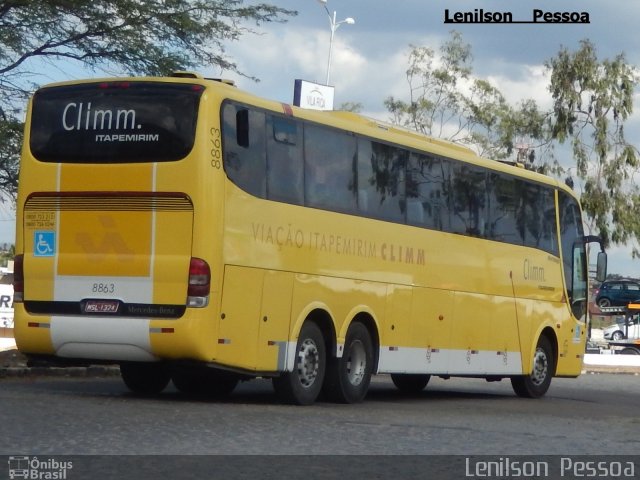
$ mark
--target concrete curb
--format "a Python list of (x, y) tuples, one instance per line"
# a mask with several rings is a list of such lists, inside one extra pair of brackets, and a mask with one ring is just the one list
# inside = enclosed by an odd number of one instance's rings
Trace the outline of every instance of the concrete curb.
[(633, 374), (637, 375), (640, 374), (640, 355), (602, 354), (586, 354), (584, 360), (583, 373), (612, 373)]
[(585, 365), (583, 369), (582, 374), (621, 374), (636, 375), (640, 375), (640, 367), (618, 366), (592, 365)]

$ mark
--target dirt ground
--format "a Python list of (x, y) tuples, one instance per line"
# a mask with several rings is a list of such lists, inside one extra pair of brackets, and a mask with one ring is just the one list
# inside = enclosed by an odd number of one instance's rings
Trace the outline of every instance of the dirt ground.
[(0, 351), (0, 368), (15, 367), (26, 367), (26, 357), (17, 350), (13, 348), (12, 350)]

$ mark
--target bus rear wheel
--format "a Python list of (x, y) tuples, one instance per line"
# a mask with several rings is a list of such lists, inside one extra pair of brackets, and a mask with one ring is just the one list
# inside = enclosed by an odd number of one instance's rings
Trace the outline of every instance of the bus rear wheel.
[(126, 386), (134, 393), (147, 395), (159, 393), (166, 388), (171, 378), (170, 370), (165, 364), (159, 363), (140, 363), (128, 362), (120, 364), (120, 368), (121, 376)]
[(342, 358), (334, 358), (330, 360), (327, 370), (327, 375), (325, 380), (324, 391), (330, 400), (342, 403), (358, 403), (364, 399), (368, 390), (371, 378), (373, 366), (373, 349), (371, 337), (365, 325), (359, 322), (354, 322), (348, 329)]
[(190, 395), (198, 395), (218, 397), (224, 397), (230, 394), (235, 388), (239, 382), (239, 376), (233, 373), (209, 368), (196, 368), (176, 367), (172, 373), (172, 380), (176, 388), (182, 393)]
[(392, 381), (398, 390), (404, 393), (413, 394), (421, 392), (427, 385), (430, 379), (430, 375), (422, 374), (391, 374)]
[(282, 372), (280, 376), (273, 378), (273, 385), (277, 396), (284, 403), (303, 405), (309, 405), (314, 403), (320, 393), (325, 375), (326, 363), (326, 349), (325, 342), (321, 329), (313, 322), (307, 320), (301, 329), (296, 346), (294, 370), (290, 372)]
[(526, 398), (538, 398), (543, 396), (548, 391), (555, 368), (555, 362), (552, 349), (551, 344), (548, 338), (543, 336), (539, 339), (534, 356), (532, 370), (529, 375), (523, 375), (511, 378), (512, 387), (518, 396)]

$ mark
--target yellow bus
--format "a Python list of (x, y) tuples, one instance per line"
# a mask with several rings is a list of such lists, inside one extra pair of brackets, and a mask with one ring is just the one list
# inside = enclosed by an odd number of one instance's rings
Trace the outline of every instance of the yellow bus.
[[(160, 393), (171, 381), (181, 393), (228, 395), (241, 380), (271, 376), (277, 396), (286, 403), (312, 404), (320, 393), (334, 402), (360, 402), (366, 395), (372, 374), (389, 374), (400, 391), (422, 391), (431, 375), (510, 379), (518, 396), (544, 396), (553, 376), (576, 377), (581, 371), (587, 333), (587, 243), (598, 239), (584, 236), (579, 204), (571, 190), (546, 176), (481, 158), (467, 149), (345, 112), (310, 111), (253, 96), (228, 83), (180, 71), (172, 77), (92, 80), (54, 84), (39, 89), (29, 103), (20, 172), (15, 273), (15, 335), (18, 348), (36, 362), (119, 364), (124, 382), (133, 392)], [(607, 256), (601, 253), (601, 275)]]

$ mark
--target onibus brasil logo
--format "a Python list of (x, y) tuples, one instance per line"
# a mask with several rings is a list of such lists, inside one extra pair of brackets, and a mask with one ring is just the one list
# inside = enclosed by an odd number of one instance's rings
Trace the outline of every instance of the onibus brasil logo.
[(72, 461), (60, 461), (55, 459), (49, 458), (42, 460), (37, 457), (21, 456), (9, 456), (8, 462), (9, 474), (10, 479), (54, 480), (63, 480), (67, 479), (67, 471), (73, 468)]

